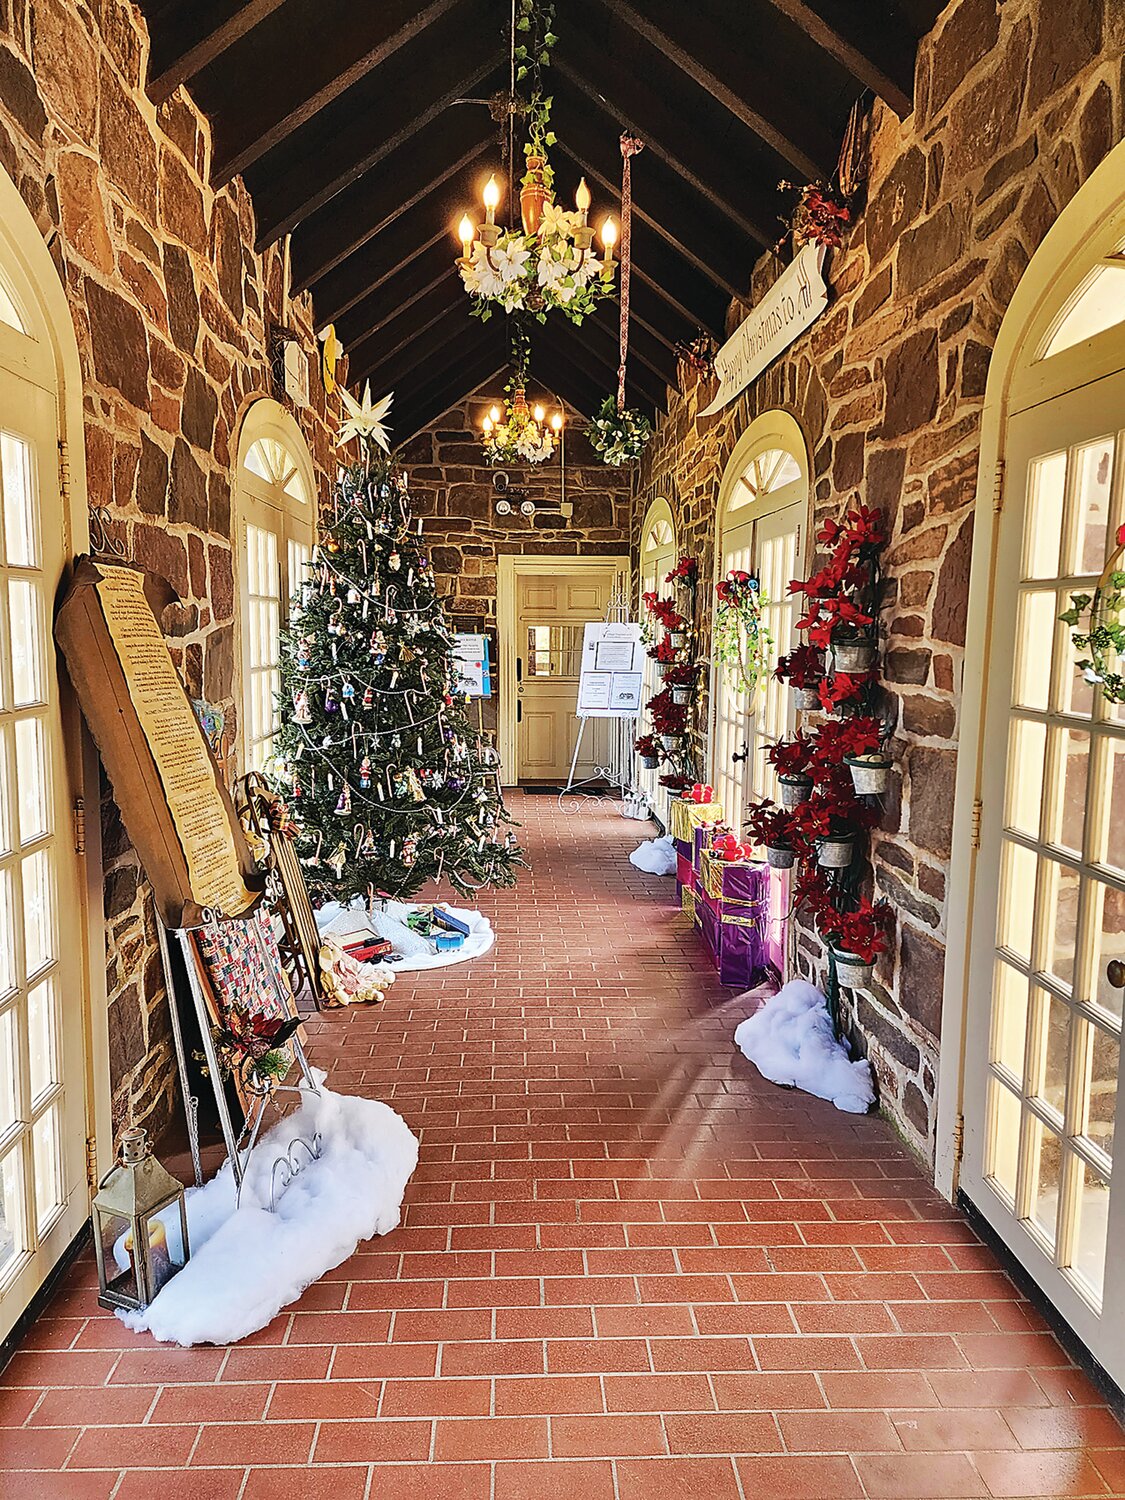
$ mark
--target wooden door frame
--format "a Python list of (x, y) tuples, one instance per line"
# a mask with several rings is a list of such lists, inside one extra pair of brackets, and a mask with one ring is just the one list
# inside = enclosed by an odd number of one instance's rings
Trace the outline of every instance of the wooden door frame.
[[(68, 792), (74, 797), (74, 844), (83, 899), (77, 916), (83, 991), (84, 1079), (72, 1081), (84, 1098), (88, 1177), (95, 1182), (113, 1160), (113, 1141), (106, 974), (100, 761), (58, 657), (52, 665), (59, 677), (59, 707), (67, 759)], [(55, 263), (32, 216), (8, 174), (0, 166), (0, 246), (7, 261), (27, 284), (52, 371), (56, 408), (65, 550), (71, 557), (90, 551), (90, 537), (85, 457), (84, 380), (71, 311)], [(70, 581), (69, 564), (59, 582), (59, 598)]]
[(499, 660), (498, 747), (501, 759), (501, 783), (505, 788), (518, 785), (518, 756), (516, 668), (517, 579), (521, 576), (565, 575), (581, 572), (604, 571), (621, 577), (628, 596), (631, 585), (631, 560), (627, 555), (601, 556), (534, 554), (503, 554), (498, 558), (497, 579), (497, 649)]
[[(958, 1191), (964, 1126), (965, 1064), (969, 1046), (971, 943), (982, 789), (985, 777), (984, 727), (989, 689), (988, 658), (994, 604), (998, 523), (1005, 501), (1005, 458), (1009, 415), (1054, 395), (1051, 366), (1057, 358), (1056, 374), (1073, 373), (1083, 354), (1072, 350), (1039, 364), (1034, 361), (1037, 342), (1050, 318), (1064, 309), (1067, 300), (1105, 248), (1125, 240), (1125, 143), (1117, 143), (1065, 207), (1033, 255), (1004, 316), (991, 357), (980, 426), (980, 452), (970, 577), (948, 893), (945, 917), (946, 944), (936, 1125), (935, 1183), (950, 1201)], [(1072, 389), (1106, 371), (1096, 369), (1097, 339), (1087, 341), (1091, 367), (1065, 385)]]

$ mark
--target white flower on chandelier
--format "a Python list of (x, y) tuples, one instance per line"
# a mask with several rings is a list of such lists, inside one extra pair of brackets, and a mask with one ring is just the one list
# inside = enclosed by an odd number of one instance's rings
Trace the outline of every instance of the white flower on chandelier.
[(573, 239), (575, 231), (582, 223), (581, 215), (574, 211), (569, 211), (553, 201), (546, 201), (542, 208), (542, 217), (539, 234), (542, 241), (558, 237), (568, 241)]

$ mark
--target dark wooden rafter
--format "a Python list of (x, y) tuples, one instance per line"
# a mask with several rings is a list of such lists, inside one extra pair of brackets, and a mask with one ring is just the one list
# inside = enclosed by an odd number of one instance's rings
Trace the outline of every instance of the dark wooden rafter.
[[(445, 247), (451, 260), (457, 247), (450, 248), (452, 236), (446, 224), (434, 225), (431, 216), (418, 210), (401, 218), (376, 240), (371, 242), (311, 287), (319, 321), (323, 323), (335, 321), (357, 304), (390, 283), (403, 271), (404, 265), (411, 256), (430, 258), (439, 244)], [(401, 255), (394, 253), (398, 246), (407, 242), (412, 224), (424, 230)]]
[[(442, 186), (479, 159), (496, 140), (484, 110), (466, 119), (465, 148), (458, 157), (449, 160), (446, 122), (435, 121), (414, 140), (408, 142), (383, 163), (380, 172), (370, 172), (297, 227), (290, 242), (294, 291), (303, 291), (417, 205), (432, 198)], [(412, 192), (403, 185), (418, 182)]]
[[(617, 101), (635, 96), (631, 88), (610, 98), (591, 79), (584, 65), (573, 66), (561, 56), (555, 65), (558, 73), (604, 110), (616, 123), (619, 129), (627, 129), (637, 135), (667, 163), (682, 179), (716, 208), (742, 233), (764, 248), (777, 238), (764, 224), (748, 219), (737, 205), (741, 199), (735, 188), (733, 168), (724, 164), (721, 157), (701, 146), (693, 148), (684, 132), (675, 128), (670, 106), (660, 108), (661, 126), (641, 125), (650, 116), (645, 108), (635, 108)], [(690, 152), (693, 159), (690, 163), (684, 157)]]
[[(583, 334), (585, 329), (566, 324), (559, 327), (549, 322), (532, 335), (532, 370), (549, 371), (552, 361), (563, 358), (584, 375), (590, 384), (595, 406), (617, 389), (617, 358), (615, 352), (591, 343)], [(653, 410), (667, 401), (664, 385), (642, 368), (630, 363), (627, 381), (627, 393), (631, 402)]]
[(394, 320), (404, 315), (419, 302), (440, 291), (445, 292), (452, 283), (444, 237), (438, 244), (405, 265), (397, 267), (386, 282), (342, 315), (336, 322), (337, 334), (344, 345), (380, 331)]
[(454, 305), (439, 311), (424, 327), (412, 329), (409, 339), (395, 346), (377, 337), (349, 348), (349, 371), (356, 380), (370, 380), (382, 390), (392, 389), (399, 380), (422, 362), (429, 359), (451, 342), (462, 339), (465, 350), (471, 346), (473, 332), (467, 306)]
[[(677, 373), (677, 361), (674, 353), (650, 334), (631, 317), (628, 357), (630, 361), (637, 359), (664, 384), (675, 384)], [(609, 339), (616, 348), (619, 344), (619, 316), (617, 301), (607, 304), (603, 304), (583, 323), (582, 328), (596, 330)]]
[(179, 87), (207, 67), (256, 26), (284, 4), (286, 0), (168, 0), (165, 4), (148, 7), (151, 40), (146, 91), (155, 105), (164, 102)]
[[(755, 134), (804, 178), (814, 180), (827, 174), (834, 164), (838, 145), (808, 109), (794, 108), (793, 95), (784, 93), (760, 62), (749, 68), (747, 59), (732, 54), (731, 38), (707, 26), (704, 16), (677, 4), (676, 13), (686, 22), (692, 50), (627, 0), (601, 0), (602, 5), (677, 67), (691, 81), (716, 100), (744, 126)], [(739, 78), (738, 88), (726, 81), (732, 75)]]
[[(225, 129), (217, 131), (212, 177), (216, 185), (226, 183), (314, 117), (318, 112), (450, 12), (460, 0), (432, 0), (420, 9), (416, 0), (385, 0), (378, 6), (350, 7), (350, 25), (334, 26), (313, 7), (301, 14), (306, 33), (292, 36), (291, 49), (301, 56), (301, 66), (280, 71), (266, 59), (254, 59), (257, 87), (246, 91), (241, 107)], [(239, 59), (231, 58), (233, 69), (239, 71)], [(297, 15), (288, 25), (295, 30), (299, 19)]]
[[(532, 351), (531, 372), (536, 379), (550, 385), (552, 381), (560, 383), (569, 376), (568, 398), (586, 417), (592, 416), (608, 395), (616, 393), (616, 375), (608, 375), (583, 345), (562, 335), (543, 340)], [(627, 387), (627, 403), (653, 419), (659, 403), (650, 393), (631, 383)]]
[(406, 392), (400, 409), (398, 426), (393, 426), (393, 438), (396, 444), (404, 443), (482, 387), (506, 378), (506, 358), (488, 351), (446, 369), (426, 383)]
[(916, 41), (902, 29), (901, 23), (867, 4), (858, 4), (853, 0), (768, 0), (771, 4), (813, 42), (861, 83), (883, 99), (901, 119), (912, 112)]
[[(259, 226), (257, 248), (261, 250), (334, 198), (341, 191), (387, 158), (435, 118), (472, 94), (501, 60), (493, 38), (471, 33), (460, 45), (429, 59), (424, 56), (425, 50), (417, 40), (395, 60), (393, 81), (379, 69), (257, 162), (246, 178), (257, 207)], [(361, 123), (375, 112), (386, 125), (382, 129), (364, 130)], [(426, 91), (419, 94), (419, 70), (427, 83)]]

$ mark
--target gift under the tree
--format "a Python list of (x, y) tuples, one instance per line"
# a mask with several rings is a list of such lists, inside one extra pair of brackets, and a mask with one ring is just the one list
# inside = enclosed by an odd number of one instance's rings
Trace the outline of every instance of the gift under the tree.
[(674, 840), (681, 839), (691, 844), (696, 828), (721, 821), (723, 816), (722, 804), (717, 801), (699, 803), (688, 797), (676, 797), (669, 800), (669, 812), (668, 829)]
[(676, 887), (676, 894), (677, 904), (683, 907), (683, 893), (685, 889), (694, 890), (696, 879), (696, 874), (690, 859), (677, 852)]
[(769, 869), (767, 865), (746, 860), (727, 860), (712, 848), (705, 846), (701, 849), (698, 886), (704, 899), (726, 905), (753, 905), (768, 910), (769, 894)]

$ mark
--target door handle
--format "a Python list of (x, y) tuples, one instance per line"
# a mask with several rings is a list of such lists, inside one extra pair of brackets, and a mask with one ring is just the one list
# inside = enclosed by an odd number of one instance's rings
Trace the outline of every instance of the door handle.
[(522, 683), (523, 677), (523, 666), (521, 657), (516, 657), (516, 677), (517, 683)]
[(522, 701), (517, 700), (517, 724), (522, 722)]
[(1125, 988), (1125, 962), (1115, 959), (1108, 962), (1106, 968), (1106, 979), (1111, 986), (1120, 989)]

